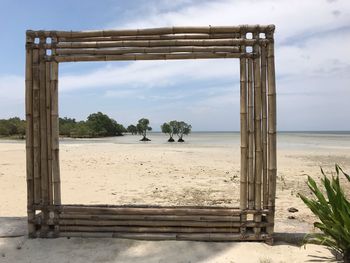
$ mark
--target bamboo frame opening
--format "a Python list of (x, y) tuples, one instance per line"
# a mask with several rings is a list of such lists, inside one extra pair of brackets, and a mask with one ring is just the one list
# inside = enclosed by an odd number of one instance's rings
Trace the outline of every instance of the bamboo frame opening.
[[(274, 224), (276, 181), (276, 93), (274, 55), (274, 25), (242, 25), (226, 27), (179, 27), (144, 29), (75, 32), (71, 31), (36, 31), (28, 30), (26, 34), (26, 144), (28, 231), (30, 237), (88, 236), (93, 237), (103, 236), (155, 240), (169, 239), (180, 240), (229, 241), (258, 240), (272, 243)], [(61, 194), (59, 156), (58, 97), (58, 74), (59, 62), (94, 61), (190, 59), (215, 59), (218, 58), (236, 58), (240, 60), (240, 117), (241, 149), (240, 208), (226, 207), (185, 207), (173, 206), (169, 207), (151, 206), (106, 206), (61, 205)]]

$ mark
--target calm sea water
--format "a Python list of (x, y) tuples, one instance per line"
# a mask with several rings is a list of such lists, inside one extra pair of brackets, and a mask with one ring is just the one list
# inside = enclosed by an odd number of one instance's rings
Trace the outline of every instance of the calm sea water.
[[(293, 149), (308, 148), (348, 148), (350, 151), (350, 131), (348, 132), (279, 132), (277, 138), (278, 148), (289, 148)], [(185, 141), (184, 145), (213, 146), (240, 146), (240, 136), (239, 132), (194, 132), (189, 135), (184, 137)], [(138, 135), (127, 135), (123, 136), (94, 139), (71, 139), (67, 138), (61, 139), (61, 143), (65, 144), (76, 143), (104, 143), (127, 144), (138, 144), (142, 143), (152, 145), (171, 144), (167, 142), (168, 136), (159, 132), (150, 132), (147, 137), (152, 140), (149, 142), (141, 142), (138, 140), (142, 137)], [(173, 139), (177, 139), (176, 135)]]
[[(350, 131), (334, 132), (279, 132), (277, 138), (277, 144), (279, 149), (293, 149), (316, 148), (325, 148), (350, 149)], [(229, 146), (239, 147), (240, 143), (240, 136), (239, 132), (194, 132), (189, 135), (184, 137), (185, 141), (184, 145), (203, 146)], [(138, 140), (142, 137), (138, 135), (130, 135), (93, 139), (76, 139), (64, 138), (60, 139), (60, 144), (68, 144), (101, 143), (130, 144), (141, 144), (158, 145), (171, 144), (167, 142), (168, 136), (159, 132), (150, 132), (147, 137), (152, 140), (149, 142), (141, 142)], [(24, 143), (24, 140), (0, 140), (0, 143)], [(173, 139), (177, 139), (176, 135)]]

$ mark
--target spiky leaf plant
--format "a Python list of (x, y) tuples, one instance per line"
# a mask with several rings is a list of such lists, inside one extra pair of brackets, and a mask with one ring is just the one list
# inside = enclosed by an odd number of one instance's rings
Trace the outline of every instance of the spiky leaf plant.
[(350, 184), (350, 176), (346, 174), (337, 164), (335, 165), (336, 175), (329, 178), (327, 177), (321, 167), (321, 171), (323, 176), (321, 180), (323, 191), (321, 191), (315, 181), (309, 176), (307, 183), (315, 198), (308, 198), (301, 194), (298, 194), (302, 200), (318, 218), (320, 222), (315, 222), (314, 226), (319, 229), (322, 233), (314, 233), (306, 236), (305, 241), (307, 243), (319, 244), (324, 245), (333, 249), (340, 253), (343, 257), (345, 262), (350, 262), (350, 203), (345, 194), (341, 186), (339, 179), (339, 175), (340, 173), (346, 177)]

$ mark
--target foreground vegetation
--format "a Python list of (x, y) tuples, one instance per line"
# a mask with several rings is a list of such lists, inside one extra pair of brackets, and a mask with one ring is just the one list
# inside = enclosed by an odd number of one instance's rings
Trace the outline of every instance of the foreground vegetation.
[(337, 164), (335, 167), (336, 171), (336, 175), (329, 178), (326, 176), (322, 169), (321, 170), (323, 177), (321, 180), (321, 189), (311, 177), (308, 177), (308, 186), (314, 196), (314, 199), (308, 198), (300, 193), (299, 195), (303, 201), (318, 218), (321, 222), (315, 222), (314, 226), (322, 232), (308, 235), (305, 240), (308, 243), (320, 244), (331, 248), (337, 251), (343, 256), (344, 262), (350, 262), (350, 201), (346, 196), (343, 189), (340, 184), (339, 175), (340, 173), (345, 176), (348, 182), (350, 182), (350, 176), (343, 171)]

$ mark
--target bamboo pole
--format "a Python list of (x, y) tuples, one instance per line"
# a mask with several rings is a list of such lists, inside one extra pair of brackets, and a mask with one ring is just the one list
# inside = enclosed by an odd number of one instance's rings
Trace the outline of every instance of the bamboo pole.
[[(33, 50), (30, 48), (26, 48), (26, 76), (25, 74), (26, 82), (25, 104), (26, 114), (26, 166), (27, 188), (27, 204), (28, 226), (28, 233), (29, 237), (34, 237), (35, 231), (35, 225), (29, 222), (35, 218), (35, 210), (33, 209), (34, 201), (34, 174), (33, 137)], [(27, 37), (26, 41), (28, 45), (33, 42), (33, 38)]]
[(141, 233), (145, 233), (149, 232), (154, 233), (238, 233), (240, 228), (226, 228), (204, 227), (181, 227), (177, 226), (173, 227), (166, 226), (158, 227), (133, 227), (111, 226), (71, 226), (63, 225), (59, 227), (62, 232), (68, 231), (89, 232), (118, 232)]
[(223, 222), (241, 222), (240, 216), (222, 216), (200, 215), (194, 216), (180, 215), (107, 215), (103, 214), (97, 215), (82, 214), (72, 213), (61, 213), (59, 216), (60, 219), (75, 219), (96, 220), (94, 221), (101, 220), (140, 220), (159, 221), (163, 220), (164, 221), (205, 221), (210, 222), (214, 221)]
[[(44, 58), (45, 54), (45, 50), (43, 49), (39, 49), (39, 57), (40, 61), (39, 66), (39, 73), (40, 83), (39, 87), (40, 91), (40, 135), (41, 142), (40, 145), (41, 145), (40, 149), (41, 153), (41, 183), (42, 199), (42, 203), (44, 206), (49, 204), (48, 201), (48, 175), (47, 177), (48, 172), (47, 161), (48, 161), (47, 154), (47, 137), (48, 131), (47, 133), (46, 112), (46, 64), (43, 58)], [(45, 42), (45, 38), (41, 39), (40, 38), (40, 42)]]
[[(191, 39), (187, 40), (183, 40), (141, 40), (119, 41), (110, 41), (98, 42), (100, 41), (92, 42), (58, 42), (56, 46), (59, 49), (71, 49), (94, 48), (101, 48), (132, 47), (168, 47), (191, 46), (207, 47), (214, 46), (241, 46), (239, 45), (253, 46), (257, 41), (253, 39), (203, 39), (205, 40), (197, 39), (193, 40)], [(55, 47), (51, 44), (45, 44), (44, 48), (50, 49)], [(266, 40), (260, 40), (260, 42), (264, 42)]]
[[(269, 43), (267, 47), (267, 60), (268, 94), (268, 157), (268, 170), (269, 190), (269, 194), (268, 207), (271, 212), (268, 216), (268, 222), (273, 223), (274, 221), (275, 204), (276, 186), (277, 161), (276, 150), (276, 96), (275, 73), (274, 48), (273, 35), (273, 30), (265, 36), (269, 39)], [(267, 228), (267, 233), (271, 235), (273, 234), (273, 226)]]
[[(261, 139), (262, 132), (261, 123), (262, 117), (261, 119), (262, 111), (261, 85), (260, 62), (260, 56), (256, 56), (254, 59), (254, 117), (255, 121), (254, 128), (255, 153), (255, 173), (254, 171), (255, 177), (255, 195), (254, 193), (255, 201), (255, 209), (260, 210), (261, 208), (261, 189), (262, 167), (262, 137)], [(253, 52), (260, 54), (260, 48), (259, 44), (255, 44), (253, 48)], [(254, 222), (261, 222), (261, 215), (254, 215)], [(254, 40), (259, 38), (259, 33), (254, 33), (253, 36)], [(254, 230), (255, 234), (260, 232), (260, 228), (255, 228)]]
[(251, 209), (255, 209), (254, 204), (254, 150), (253, 152), (254, 146), (254, 109), (253, 104), (254, 106), (253, 89), (253, 67), (252, 60), (248, 58), (248, 208)]
[(113, 55), (128, 54), (139, 53), (143, 54), (162, 53), (190, 52), (209, 52), (216, 53), (220, 52), (231, 53), (236, 53), (240, 52), (240, 47), (224, 47), (226, 46), (203, 47), (193, 46), (173, 47), (147, 47), (125, 48), (115, 48), (111, 49), (111, 48), (106, 49), (96, 48), (74, 49), (57, 49), (56, 51), (58, 55), (79, 55), (83, 54), (92, 55)]
[(156, 215), (208, 215), (221, 216), (228, 215), (226, 216), (240, 215), (241, 211), (237, 209), (223, 208), (191, 208), (193, 207), (185, 208), (174, 207), (172, 208), (165, 208), (161, 207), (153, 208), (125, 207), (109, 207), (87, 206), (69, 206), (64, 205), (53, 208), (62, 213), (69, 212), (83, 213), (94, 214), (123, 214)]
[[(41, 224), (41, 237), (47, 237), (48, 228), (47, 224), (48, 214), (46, 207), (49, 204), (48, 199), (48, 162), (47, 147), (48, 149), (47, 140), (47, 134), (48, 134), (46, 118), (46, 63), (44, 59), (45, 55), (45, 49), (40, 47), (39, 52), (39, 61), (40, 59), (39, 68), (39, 73), (40, 83), (39, 87), (40, 91), (40, 127), (40, 157), (41, 167), (40, 171), (41, 175), (41, 201), (44, 207), (43, 211), (42, 209), (43, 220)], [(42, 47), (46, 41), (46, 38), (41, 37), (39, 45)]]
[(246, 77), (247, 73), (246, 71), (247, 63), (247, 58), (241, 58), (240, 61), (240, 110), (240, 117), (241, 133), (240, 131), (241, 137), (241, 167), (240, 190), (240, 209), (243, 210), (247, 209), (247, 159), (248, 147), (247, 114), (247, 81)]
[[(247, 103), (247, 58), (240, 58), (240, 125), (241, 147), (241, 162), (240, 185), (240, 209), (245, 211), (248, 207), (248, 172), (248, 140)], [(245, 222), (247, 218), (245, 214), (241, 214), (241, 221)], [(241, 234), (245, 234), (246, 230), (245, 226), (241, 226)], [(241, 46), (240, 48), (242, 53), (246, 52), (246, 46)], [(244, 32), (241, 36), (241, 38), (245, 38), (246, 34)]]
[(39, 50), (34, 48), (33, 53), (33, 142), (34, 176), (34, 204), (41, 204), (41, 189), (40, 158), (40, 100), (40, 91), (39, 87), (40, 83), (39, 72)]
[(58, 235), (61, 237), (99, 237), (122, 238), (126, 239), (147, 240), (181, 240), (204, 241), (243, 241), (241, 240), (250, 241), (262, 241), (266, 240), (269, 236), (263, 234), (259, 235), (249, 235), (243, 236), (240, 234), (214, 233), (189, 233), (185, 234), (173, 233), (129, 233), (107, 232), (62, 232)]
[[(97, 220), (99, 221), (93, 220), (87, 220), (65, 219), (59, 219), (60, 230), (62, 226), (94, 226), (98, 227), (105, 226), (127, 226), (131, 227), (135, 226), (144, 227), (166, 227), (164, 226), (171, 227), (189, 227), (214, 228), (212, 227), (221, 228), (233, 228), (235, 227), (239, 229), (242, 223), (238, 222), (223, 222), (221, 221), (217, 222), (213, 221), (209, 222), (203, 221), (179, 221), (181, 220), (173, 221), (166, 221), (158, 220), (160, 221), (148, 220)], [(255, 224), (250, 223), (255, 227)]]
[(47, 163), (48, 167), (48, 204), (52, 205), (53, 203), (53, 197), (52, 178), (52, 154), (51, 147), (52, 149), (51, 142), (52, 144), (51, 133), (51, 81), (50, 79), (52, 64), (51, 62), (46, 62), (45, 76), (46, 98), (46, 112), (47, 134), (47, 153), (48, 159)]
[(138, 60), (161, 60), (184, 59), (206, 59), (229, 58), (252, 57), (254, 57), (254, 54), (229, 53), (218, 53), (192, 52), (194, 53), (182, 54), (171, 54), (167, 53), (161, 54), (146, 54), (124, 55), (102, 55), (90, 56), (78, 55), (70, 56), (72, 55), (66, 56), (57, 56), (54, 58), (56, 62), (62, 62), (97, 61), (115, 61)]
[(59, 154), (59, 125), (58, 120), (59, 122), (58, 115), (58, 63), (52, 61), (51, 82), (51, 125), (52, 143), (51, 141), (52, 149), (52, 173), (54, 193), (54, 205), (61, 205), (61, 194), (60, 177)]
[[(158, 215), (212, 215), (221, 216), (225, 215), (232, 216), (239, 216), (242, 214), (268, 214), (270, 210), (266, 209), (263, 209), (259, 211), (254, 209), (241, 210), (237, 207), (205, 206), (166, 206), (144, 205), (86, 205), (79, 204), (75, 205), (61, 205), (47, 206), (49, 211), (56, 211), (60, 213), (60, 214), (65, 213), (90, 214), (93, 215), (104, 213), (105, 214), (125, 214)], [(40, 210), (42, 209), (42, 205), (34, 205), (34, 209)]]
[(134, 226), (142, 227), (151, 227), (155, 228), (162, 227), (184, 227), (215, 228), (235, 228), (240, 229), (241, 226), (244, 225), (248, 227), (265, 227), (271, 225), (270, 223), (262, 222), (255, 222), (253, 221), (249, 222), (211, 221), (193, 221), (171, 220), (128, 220), (130, 219), (122, 220), (101, 220), (63, 219), (59, 219), (59, 224), (62, 226), (93, 226), (95, 227), (112, 226), (136, 227)]
[(58, 37), (68, 37), (72, 38), (83, 37), (97, 37), (120, 36), (126, 36), (149, 35), (179, 34), (191, 33), (195, 34), (196, 33), (212, 34), (217, 33), (239, 33), (243, 30), (247, 32), (259, 32), (266, 33), (270, 31), (273, 25), (241, 25), (239, 26), (221, 26), (193, 27), (176, 27), (154, 28), (141, 29), (121, 30), (80, 31), (46, 31), (42, 30), (38, 31), (27, 30), (27, 35), (34, 37), (41, 37), (39, 36), (49, 37), (54, 35)]
[(268, 208), (268, 191), (267, 168), (267, 113), (266, 80), (266, 71), (267, 67), (266, 54), (266, 46), (264, 43), (261, 47), (261, 78), (262, 100), (262, 133), (263, 155), (263, 208), (266, 209)]
[(239, 38), (241, 33), (232, 33), (210, 34), (196, 34), (176, 34), (154, 35), (148, 35), (126, 36), (117, 36), (95, 37), (91, 37), (73, 38), (61, 37), (57, 40), (60, 42), (93, 42), (100, 41), (98, 42), (109, 41), (114, 41), (137, 40), (161, 40), (184, 39), (226, 39)]

